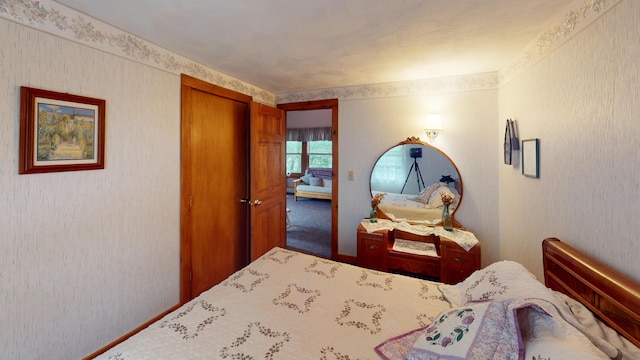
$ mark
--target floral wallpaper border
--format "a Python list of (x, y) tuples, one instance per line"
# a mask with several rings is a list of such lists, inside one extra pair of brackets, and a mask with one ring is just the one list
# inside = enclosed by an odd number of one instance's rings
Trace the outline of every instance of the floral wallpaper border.
[(275, 104), (275, 94), (254, 86), (193, 61), (97, 20), (51, 0), (0, 0), (0, 17), (76, 42), (142, 63), (171, 73), (178, 74), (184, 73), (209, 82), (253, 97), (255, 101), (271, 104)]
[(0, 17), (120, 56), (176, 74), (183, 73), (253, 97), (257, 101), (270, 104), (337, 98), (343, 100), (427, 94), (437, 92), (452, 92), (494, 89), (514, 78), (623, 0), (576, 0), (567, 8), (566, 12), (551, 22), (557, 24), (550, 27), (535, 39), (519, 56), (498, 72), (399, 82), (373, 84), (275, 94), (224, 74), (143, 40), (53, 1), (49, 0), (0, 0)]
[(562, 16), (558, 16), (551, 22), (557, 25), (550, 27), (536, 38), (518, 57), (513, 60), (503, 69), (499, 71), (500, 85), (504, 84), (511, 80), (565, 42), (597, 19), (617, 4), (623, 0), (581, 0), (573, 2)]
[(489, 73), (468, 75), (399, 82), (384, 83), (305, 91), (282, 94), (277, 94), (276, 99), (276, 103), (283, 103), (325, 99), (337, 98), (341, 100), (350, 100), (372, 98), (403, 96), (426, 94), (438, 92), (454, 92), (480, 90), (497, 88), (499, 84), (498, 81), (498, 73)]
[(282, 103), (335, 98), (343, 100), (424, 94), (436, 92), (452, 92), (493, 89), (498, 88), (526, 70), (581, 30), (596, 20), (622, 0), (577, 0), (568, 6), (566, 12), (554, 19), (551, 23), (558, 25), (551, 26), (536, 38), (518, 57), (513, 60), (503, 69), (494, 73), (477, 74), (413, 81), (378, 84), (306, 91), (282, 94), (277, 94), (276, 103)]

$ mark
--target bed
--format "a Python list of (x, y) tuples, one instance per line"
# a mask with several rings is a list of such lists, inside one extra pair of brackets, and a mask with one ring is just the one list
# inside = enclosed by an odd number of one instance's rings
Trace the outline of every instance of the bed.
[(332, 168), (309, 168), (305, 171), (305, 175), (300, 178), (293, 181), (294, 191), (294, 201), (297, 201), (298, 197), (303, 197), (319, 199), (325, 199), (332, 200)]
[[(382, 212), (381, 217), (396, 221), (407, 221), (413, 224), (423, 224), (432, 225), (441, 223), (443, 207), (440, 192), (443, 191), (452, 196), (454, 202), (449, 206), (450, 213), (454, 212), (461, 198), (456, 187), (440, 183), (435, 183), (425, 189), (418, 195), (391, 193), (385, 193), (378, 210)], [(375, 191), (371, 191), (374, 196), (381, 192)]]
[(416, 195), (410, 195), (391, 193), (387, 193), (379, 205), (380, 216), (395, 221), (409, 221), (416, 224), (427, 224), (431, 225), (440, 223), (442, 216), (442, 207), (431, 206), (415, 200)]
[[(517, 262), (500, 261), (474, 273), (466, 280), (455, 285), (447, 285), (395, 274), (379, 272), (279, 248), (275, 248), (222, 282), (96, 358), (115, 360), (152, 359), (434, 359), (444, 352), (449, 358), (546, 359), (578, 358), (583, 359), (607, 359), (623, 354), (627, 357), (640, 356), (640, 331), (640, 286), (554, 238), (543, 241), (545, 278), (550, 286), (570, 296), (548, 289)], [(593, 311), (627, 340), (591, 316)], [(586, 306), (570, 297), (582, 300)]]

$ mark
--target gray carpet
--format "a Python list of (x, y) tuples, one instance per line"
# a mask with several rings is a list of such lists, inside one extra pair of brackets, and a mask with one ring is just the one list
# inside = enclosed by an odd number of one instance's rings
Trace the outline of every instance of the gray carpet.
[(299, 198), (297, 202), (293, 200), (293, 196), (289, 195), (287, 199), (287, 207), (292, 211), (288, 212), (291, 225), (287, 230), (287, 238), (286, 243), (288, 248), (299, 250), (303, 252), (327, 258), (331, 258), (331, 201), (327, 200), (304, 198)]

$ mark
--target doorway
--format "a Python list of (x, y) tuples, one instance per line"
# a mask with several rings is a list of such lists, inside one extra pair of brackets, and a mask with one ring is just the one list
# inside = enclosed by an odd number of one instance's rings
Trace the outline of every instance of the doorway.
[[(286, 111), (304, 111), (325, 109), (329, 109), (331, 114), (331, 132), (332, 163), (331, 167), (332, 177), (332, 184), (330, 206), (331, 215), (330, 213), (331, 224), (330, 235), (331, 239), (330, 246), (329, 258), (336, 259), (338, 255), (338, 244), (337, 240), (338, 228), (338, 152), (338, 99), (323, 100), (282, 104), (277, 107)], [(293, 194), (288, 196), (292, 198)]]

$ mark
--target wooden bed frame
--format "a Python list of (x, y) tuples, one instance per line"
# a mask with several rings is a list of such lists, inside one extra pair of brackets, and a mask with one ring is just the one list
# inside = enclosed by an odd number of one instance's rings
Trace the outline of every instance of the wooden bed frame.
[(542, 245), (545, 285), (550, 288), (568, 295), (582, 303), (601, 320), (640, 348), (640, 284), (598, 261), (586, 255), (555, 238), (549, 238), (544, 240)]

